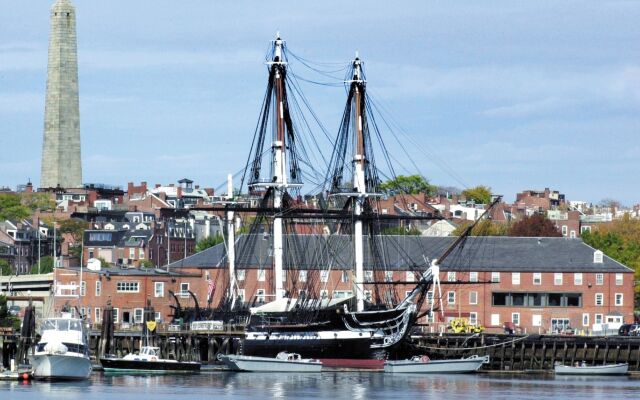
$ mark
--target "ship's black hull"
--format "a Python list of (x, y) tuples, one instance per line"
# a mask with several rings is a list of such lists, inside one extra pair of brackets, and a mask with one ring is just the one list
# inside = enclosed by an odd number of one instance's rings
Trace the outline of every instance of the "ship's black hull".
[(371, 338), (367, 337), (361, 338), (337, 339), (267, 339), (256, 340), (254, 339), (245, 339), (243, 345), (243, 354), (247, 355), (263, 357), (275, 357), (279, 352), (286, 351), (292, 353), (299, 353), (303, 358), (326, 359), (382, 359), (387, 355), (385, 351), (371, 348)]
[(114, 358), (101, 358), (100, 361), (105, 370), (122, 371), (146, 371), (169, 372), (182, 372), (199, 371), (201, 367), (201, 364), (196, 362), (183, 362), (161, 361), (126, 360)]

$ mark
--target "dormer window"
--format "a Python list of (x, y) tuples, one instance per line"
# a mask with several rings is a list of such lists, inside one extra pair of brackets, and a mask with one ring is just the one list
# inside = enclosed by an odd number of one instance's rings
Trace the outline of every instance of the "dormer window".
[(594, 255), (593, 262), (596, 263), (603, 263), (603, 252), (599, 250), (594, 251)]

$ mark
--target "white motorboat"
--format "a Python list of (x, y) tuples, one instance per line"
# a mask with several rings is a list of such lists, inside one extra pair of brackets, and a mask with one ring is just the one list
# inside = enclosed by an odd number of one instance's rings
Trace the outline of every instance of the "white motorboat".
[(489, 356), (480, 357), (475, 355), (467, 358), (442, 360), (431, 360), (426, 356), (415, 356), (408, 360), (390, 361), (386, 361), (384, 365), (384, 371), (388, 373), (439, 373), (443, 374), (464, 373), (471, 373), (480, 369), (482, 365), (489, 362)]
[(297, 353), (280, 352), (275, 358), (237, 355), (230, 355), (220, 356), (219, 359), (232, 370), (236, 371), (259, 372), (320, 372), (322, 368), (322, 364), (319, 360), (311, 359), (304, 359)]
[(589, 366), (584, 362), (573, 366), (568, 366), (560, 364), (555, 364), (554, 369), (555, 373), (559, 375), (624, 375), (628, 373), (628, 363), (613, 364), (605, 365)]
[(92, 371), (92, 365), (89, 356), (87, 335), (81, 319), (74, 318), (68, 313), (63, 313), (62, 318), (52, 318), (43, 320), (41, 324), (41, 338), (33, 354), (29, 357), (33, 370), (33, 378), (38, 379), (59, 379), (74, 380), (87, 379)]
[(163, 372), (198, 372), (201, 368), (201, 363), (190, 361), (181, 361), (159, 358), (161, 348), (148, 346), (143, 346), (137, 354), (132, 353), (127, 355), (122, 358), (110, 357), (104, 357), (100, 359), (101, 364), (106, 372)]

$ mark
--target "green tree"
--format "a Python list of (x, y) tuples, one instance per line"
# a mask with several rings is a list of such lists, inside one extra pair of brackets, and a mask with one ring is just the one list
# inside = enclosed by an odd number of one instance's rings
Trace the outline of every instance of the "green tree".
[(9, 264), (6, 260), (0, 260), (0, 271), (2, 276), (6, 276), (14, 274)]
[(398, 175), (397, 177), (382, 183), (378, 186), (380, 191), (389, 195), (406, 194), (417, 194), (424, 193), (430, 196), (436, 194), (437, 190), (436, 186), (430, 184), (426, 179), (419, 175), (409, 175), (411, 176)]
[(562, 235), (551, 221), (541, 214), (535, 214), (529, 217), (525, 217), (513, 224), (509, 232), (509, 236), (520, 237), (561, 237)]
[(81, 244), (84, 231), (88, 228), (89, 224), (85, 221), (80, 219), (71, 218), (73, 219), (69, 219), (58, 221), (57, 223), (59, 227), (58, 230), (61, 234), (66, 234), (70, 235), (72, 239), (72, 243), (69, 243), (69, 256), (80, 259), (82, 248)]
[(31, 193), (21, 193), (21, 203), (28, 208), (33, 212), (37, 210), (44, 211), (52, 211), (55, 207), (55, 202), (52, 198), (48, 193), (40, 193), (35, 192)]
[(140, 267), (143, 268), (153, 268), (154, 266), (153, 262), (150, 260), (145, 260), (147, 259), (140, 261)]
[(214, 236), (210, 236), (201, 240), (197, 242), (195, 250), (196, 252), (200, 252), (206, 249), (214, 246), (218, 244), (223, 242), (223, 238), (221, 234), (217, 234)]
[(491, 187), (480, 185), (475, 187), (464, 190), (461, 194), (468, 200), (473, 200), (477, 204), (489, 204), (491, 201)]
[(29, 209), (25, 206), (21, 204), (20, 196), (13, 194), (0, 194), (0, 220), (18, 220), (26, 218), (30, 215)]
[(400, 226), (398, 227), (393, 227), (387, 228), (382, 231), (383, 234), (388, 235), (411, 235), (416, 236), (421, 235), (422, 232), (417, 228), (413, 227), (406, 227)]
[(40, 270), (37, 261), (31, 268), (31, 274), (37, 274), (39, 273), (44, 274), (53, 272), (54, 266), (54, 261), (52, 256), (44, 256), (46, 257), (41, 257), (40, 262)]

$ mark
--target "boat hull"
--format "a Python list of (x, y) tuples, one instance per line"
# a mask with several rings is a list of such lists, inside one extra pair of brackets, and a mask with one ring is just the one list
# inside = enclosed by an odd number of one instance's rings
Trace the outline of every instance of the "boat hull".
[(88, 357), (69, 355), (43, 354), (39, 355), (37, 354), (30, 357), (30, 361), (33, 368), (33, 375), (34, 379), (45, 380), (81, 380), (88, 379), (92, 371), (92, 366)]
[(304, 358), (327, 359), (383, 359), (385, 354), (383, 351), (370, 349), (371, 340), (369, 337), (355, 338), (308, 338), (301, 336), (298, 338), (282, 338), (256, 339), (245, 339), (243, 345), (243, 354), (252, 356), (272, 358), (282, 351), (299, 354)]
[(581, 366), (575, 367), (571, 366), (557, 365), (553, 368), (557, 375), (624, 375), (628, 373), (628, 364), (624, 363), (625, 364), (620, 364), (596, 366)]
[(482, 365), (485, 361), (484, 358), (476, 358), (472, 359), (437, 360), (425, 362), (418, 362), (410, 360), (394, 361), (387, 361), (384, 365), (384, 371), (388, 373), (407, 373), (430, 374), (449, 374), (472, 373), (480, 369)]
[(161, 361), (127, 360), (112, 358), (101, 358), (100, 360), (101, 364), (106, 372), (124, 372), (129, 371), (152, 372), (187, 372), (200, 371), (201, 367), (201, 364), (196, 362), (181, 362), (169, 360)]
[(257, 372), (321, 372), (322, 368), (322, 363), (316, 360), (282, 360), (274, 358), (234, 355), (221, 356), (221, 361), (231, 369), (236, 371)]

